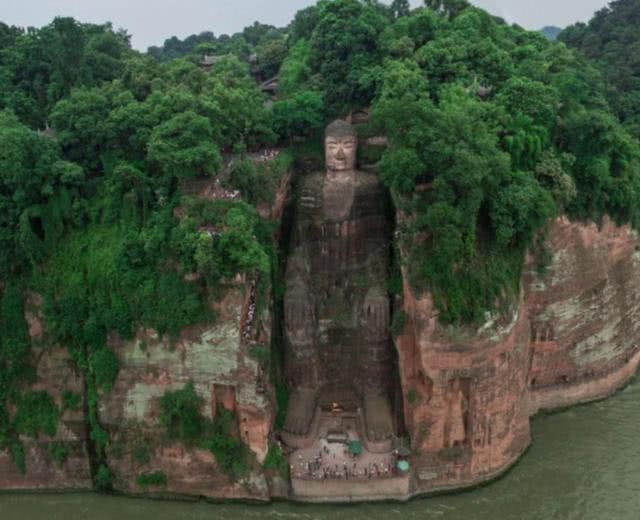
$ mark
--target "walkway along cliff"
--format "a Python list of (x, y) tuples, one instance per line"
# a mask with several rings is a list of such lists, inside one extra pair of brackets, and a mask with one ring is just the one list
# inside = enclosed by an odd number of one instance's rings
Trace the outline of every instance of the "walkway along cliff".
[[(99, 421), (110, 436), (106, 456), (116, 491), (145, 495), (268, 500), (274, 496), (305, 500), (374, 500), (383, 498), (406, 499), (415, 495), (475, 485), (496, 477), (516, 462), (531, 442), (529, 420), (535, 413), (604, 398), (632, 379), (640, 361), (640, 240), (628, 226), (619, 227), (606, 219), (600, 225), (557, 219), (549, 223), (545, 246), (552, 258), (543, 273), (538, 271), (534, 257), (527, 257), (519, 299), (507, 317), (491, 319), (477, 330), (453, 329), (440, 324), (430, 295), (415, 295), (404, 272), (403, 297), (393, 312), (403, 314), (403, 325), (386, 351), (368, 352), (372, 359), (388, 364), (383, 371), (370, 362), (371, 377), (351, 389), (343, 389), (359, 366), (346, 366), (334, 389), (306, 396), (303, 406), (293, 401), (283, 435), (275, 426), (278, 409), (274, 381), (287, 379), (285, 362), (277, 368), (274, 380), (261, 352), (272, 340), (272, 331), (279, 327), (271, 287), (256, 289), (255, 280), (233, 280), (222, 294), (210, 297), (218, 318), (215, 325), (186, 329), (174, 345), (151, 330), (140, 330), (134, 341), (125, 342), (114, 336), (109, 340), (120, 361), (120, 371), (111, 393), (98, 396)], [(45, 334), (35, 293), (26, 309), (37, 380), (32, 389), (46, 389), (61, 408), (64, 389), (72, 388), (82, 396), (83, 406), (64, 411), (55, 437), (24, 438), (26, 473), (20, 472), (7, 452), (0, 453), (0, 490), (64, 490), (91, 489), (94, 479), (87, 429), (87, 397), (82, 379), (64, 348), (38, 348)], [(265, 461), (282, 441), (286, 454), (293, 455), (327, 439), (349, 443), (354, 431), (365, 446), (353, 445), (349, 456), (357, 457), (361, 449), (377, 458), (399, 450), (388, 441), (391, 429), (394, 437), (410, 437), (409, 470), (400, 479), (350, 479), (351, 489), (336, 473), (319, 482), (295, 486)], [(252, 453), (254, 462), (246, 475), (237, 479), (224, 475), (210, 450), (167, 441), (158, 422), (159, 400), (166, 391), (182, 388), (189, 380), (204, 401), (202, 415), (211, 418), (225, 410), (233, 413), (237, 435)], [(378, 323), (388, 328), (387, 301), (378, 288), (369, 295), (364, 276), (353, 286), (376, 304)], [(273, 208), (261, 211), (280, 222), (291, 178), (284, 177)], [(382, 418), (366, 407), (375, 396), (385, 408)], [(156, 473), (166, 478), (140, 486), (140, 476)], [(301, 368), (292, 382), (301, 389), (307, 381)], [(367, 423), (379, 421), (383, 427), (369, 437)], [(52, 454), (61, 446), (68, 454), (60, 464)], [(380, 386), (370, 380), (376, 373), (382, 378)], [(368, 359), (364, 357), (349, 357), (349, 364)], [(289, 460), (296, 481), (295, 456)], [(345, 324), (343, 336), (354, 339)]]

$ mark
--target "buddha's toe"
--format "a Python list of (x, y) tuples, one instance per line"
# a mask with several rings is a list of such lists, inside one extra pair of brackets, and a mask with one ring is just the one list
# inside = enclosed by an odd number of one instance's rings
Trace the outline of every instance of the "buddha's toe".
[(391, 438), (393, 434), (393, 424), (390, 404), (386, 396), (382, 395), (365, 396), (365, 419), (367, 426), (367, 430), (368, 438), (373, 441), (382, 441)]
[(294, 391), (290, 397), (284, 426), (284, 430), (289, 433), (296, 435), (306, 435), (309, 431), (315, 409), (316, 401), (316, 391), (303, 389)]

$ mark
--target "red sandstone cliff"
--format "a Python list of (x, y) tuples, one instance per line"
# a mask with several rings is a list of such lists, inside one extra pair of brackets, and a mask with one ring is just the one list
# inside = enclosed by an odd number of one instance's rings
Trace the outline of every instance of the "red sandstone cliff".
[[(113, 476), (113, 489), (134, 494), (160, 494), (164, 496), (186, 496), (267, 500), (270, 492), (261, 466), (268, 452), (274, 416), (274, 399), (264, 361), (254, 351), (257, 345), (269, 345), (271, 333), (270, 287), (257, 296), (255, 282), (239, 275), (209, 299), (216, 318), (214, 324), (194, 326), (183, 331), (179, 339), (172, 343), (152, 330), (140, 330), (133, 341), (124, 341), (112, 334), (108, 342), (119, 359), (119, 372), (111, 392), (98, 394), (99, 421), (110, 436), (106, 451), (107, 464)], [(25, 451), (26, 473), (21, 472), (7, 451), (0, 451), (0, 490), (83, 490), (93, 488), (87, 444), (87, 419), (82, 401), (77, 409), (63, 411), (55, 438), (40, 435), (37, 439), (21, 438)], [(240, 437), (253, 454), (252, 469), (243, 479), (234, 482), (221, 471), (214, 456), (207, 450), (171, 442), (158, 421), (160, 397), (167, 391), (182, 388), (191, 381), (204, 402), (202, 414), (211, 419), (219, 405), (234, 412)], [(26, 314), (32, 341), (32, 364), (37, 372), (37, 381), (30, 389), (47, 391), (62, 410), (62, 392), (68, 389), (84, 397), (84, 381), (65, 348), (46, 346), (46, 336), (39, 310), (41, 302), (35, 294)], [(264, 217), (280, 222), (290, 182), (288, 173), (279, 183), (273, 206), (258, 208)], [(166, 476), (167, 486), (142, 488), (137, 483), (137, 476), (160, 471)], [(63, 465), (56, 465), (49, 448), (54, 443), (63, 445), (68, 454)], [(210, 182), (196, 185), (194, 195), (214, 199), (216, 194)]]
[(514, 463), (529, 444), (529, 416), (541, 409), (552, 409), (604, 397), (617, 389), (632, 377), (640, 361), (639, 342), (640, 260), (636, 251), (639, 246), (638, 237), (627, 227), (618, 227), (606, 219), (601, 227), (570, 222), (563, 218), (550, 223), (545, 244), (553, 257), (543, 274), (535, 271), (533, 258), (527, 258), (520, 301), (510, 320), (487, 324), (478, 331), (454, 330), (440, 326), (430, 295), (417, 297), (405, 281), (403, 309), (407, 317), (405, 329), (396, 340), (405, 404), (405, 421), (412, 439), (417, 492), (426, 492), (475, 484), (498, 474)]
[(542, 277), (531, 270), (525, 275), (526, 301), (531, 320), (529, 380), (529, 407), (532, 414), (541, 409), (558, 408), (607, 396), (624, 384), (636, 371), (640, 357), (640, 257), (638, 253), (640, 242), (637, 235), (629, 226), (618, 227), (606, 218), (600, 229), (594, 224), (584, 225), (570, 222), (563, 218), (555, 221), (548, 232), (547, 247), (553, 254), (553, 260)]
[[(75, 369), (74, 364), (67, 350), (58, 346), (48, 345), (45, 340), (40, 309), (42, 303), (40, 298), (35, 295), (30, 295), (27, 302), (26, 317), (32, 342), (31, 365), (35, 368), (36, 382), (30, 386), (28, 390), (48, 392), (62, 413), (59, 419), (55, 436), (41, 435), (36, 439), (26, 436), (20, 437), (25, 453), (25, 474), (20, 471), (7, 451), (0, 451), (0, 490), (90, 490), (93, 486), (86, 447), (87, 431), (82, 401), (75, 409), (63, 410), (63, 391), (69, 391), (79, 396), (84, 395), (84, 382), (80, 373)], [(54, 445), (66, 453), (63, 463), (56, 463), (51, 456), (51, 450)]]
[(445, 330), (438, 323), (432, 300), (429, 294), (418, 299), (405, 282), (404, 309), (407, 316), (405, 331), (396, 341), (405, 405), (405, 419), (412, 441), (417, 486), (421, 490), (440, 489), (475, 483), (490, 477), (516, 460), (529, 443), (529, 419), (526, 390), (529, 326), (526, 306), (522, 305), (515, 311), (512, 320), (501, 327), (493, 326), (473, 335), (460, 331)]
[[(164, 427), (159, 424), (160, 399), (166, 391), (180, 389), (192, 381), (196, 391), (206, 404), (202, 411), (206, 417), (213, 418), (218, 404), (235, 413), (242, 440), (249, 446), (259, 463), (265, 459), (274, 413), (264, 381), (265, 375), (259, 362), (250, 355), (252, 347), (245, 334), (252, 291), (248, 283), (228, 288), (225, 296), (214, 303), (216, 323), (210, 326), (199, 326), (184, 331), (180, 339), (174, 345), (152, 331), (140, 331), (135, 341), (123, 342), (113, 338), (111, 346), (119, 357), (120, 369), (114, 387), (108, 395), (100, 397), (100, 421), (109, 430), (111, 442), (107, 454), (110, 469), (114, 474), (114, 488), (134, 494), (143, 492), (135, 482), (139, 474), (160, 471), (167, 476), (167, 487), (148, 491), (168, 494), (212, 497), (268, 499), (267, 483), (260, 471), (250, 474), (241, 482), (234, 482), (222, 473), (210, 452), (167, 440)], [(260, 317), (256, 317), (252, 326), (259, 326)], [(250, 332), (251, 337), (265, 332)]]

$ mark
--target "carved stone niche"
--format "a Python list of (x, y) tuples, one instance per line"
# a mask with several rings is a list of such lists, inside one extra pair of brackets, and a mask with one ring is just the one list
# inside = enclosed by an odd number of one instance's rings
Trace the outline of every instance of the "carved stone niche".
[(422, 369), (418, 370), (417, 380), (419, 388), (420, 395), (421, 395), (425, 404), (427, 404), (432, 400), (433, 394), (434, 383), (432, 379), (428, 377)]
[(470, 427), (469, 423), (470, 395), (471, 379), (467, 378), (454, 378), (448, 382), (445, 400), (444, 443), (443, 448), (448, 449), (468, 446)]
[(550, 321), (531, 321), (531, 342), (534, 343), (550, 342), (555, 340), (555, 332), (553, 323)]
[(219, 405), (220, 407), (235, 414), (236, 410), (236, 391), (235, 387), (227, 385), (214, 384), (211, 393), (211, 409), (212, 417), (215, 417)]
[(383, 190), (376, 175), (356, 170), (357, 135), (353, 127), (342, 120), (327, 126), (325, 137), (326, 171), (307, 174), (300, 181), (293, 211), (291, 249), (287, 263), (286, 288), (284, 299), (285, 375), (291, 389), (284, 429), (289, 444), (302, 445), (302, 438), (315, 433), (310, 429), (318, 404), (326, 401), (328, 395), (335, 395), (334, 404), (342, 405), (356, 396), (368, 439), (376, 446), (391, 439), (393, 432), (391, 401), (392, 377), (392, 345), (389, 331), (390, 301), (386, 290), (389, 255), (389, 238)]

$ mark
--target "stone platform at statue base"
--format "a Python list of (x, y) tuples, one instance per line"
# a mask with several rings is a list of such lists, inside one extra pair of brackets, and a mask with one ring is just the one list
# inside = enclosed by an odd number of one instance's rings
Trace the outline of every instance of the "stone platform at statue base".
[(391, 440), (371, 446), (363, 436), (363, 420), (361, 411), (334, 413), (326, 412), (318, 408), (313, 422), (314, 427), (304, 442), (300, 442), (300, 448), (292, 452), (288, 458), (294, 498), (306, 501), (323, 501), (330, 497), (332, 501), (347, 501), (403, 500), (408, 497), (410, 482), (409, 472), (399, 471), (397, 453), (392, 451), (392, 444)]
[(333, 480), (309, 480), (292, 478), (292, 499), (307, 502), (323, 503), (356, 502), (397, 501), (407, 501), (410, 497), (410, 479), (409, 475), (390, 478), (355, 481)]

